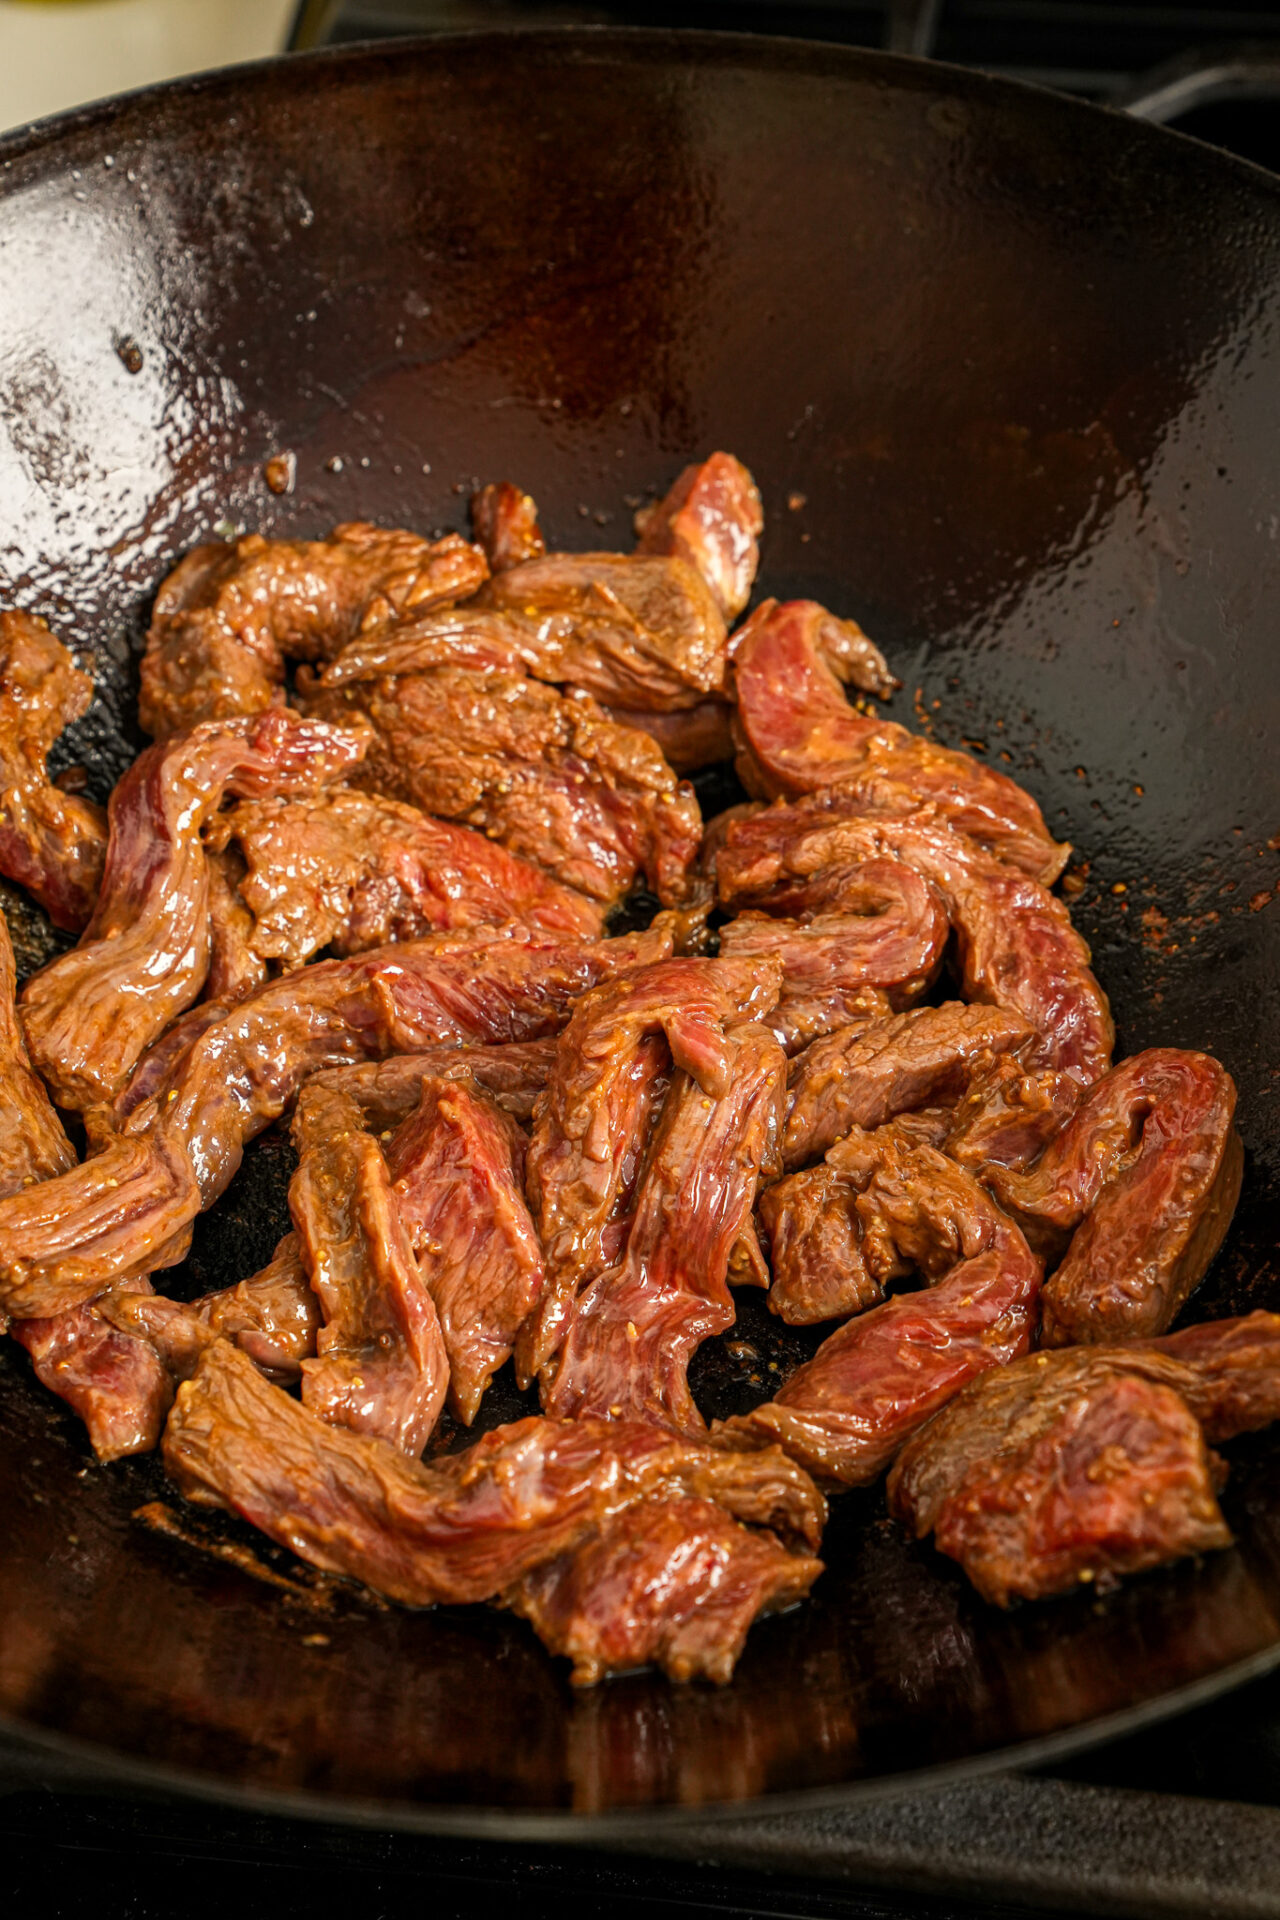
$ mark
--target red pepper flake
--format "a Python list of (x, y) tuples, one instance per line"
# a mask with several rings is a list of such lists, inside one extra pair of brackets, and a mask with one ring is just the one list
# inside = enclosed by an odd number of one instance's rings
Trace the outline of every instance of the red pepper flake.
[(1259, 892), (1250, 898), (1249, 903), (1250, 912), (1258, 912), (1268, 905), (1275, 896), (1269, 889)]

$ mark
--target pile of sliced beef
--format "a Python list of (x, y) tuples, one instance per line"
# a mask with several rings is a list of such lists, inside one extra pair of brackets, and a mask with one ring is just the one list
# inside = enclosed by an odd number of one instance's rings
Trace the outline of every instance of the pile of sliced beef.
[[(1003, 774), (879, 715), (896, 682), (860, 627), (811, 602), (751, 602), (763, 517), (751, 475), (721, 452), (688, 469), (638, 521), (634, 553), (549, 553), (530, 496), (502, 482), (473, 501), (473, 540), (346, 524), (321, 541), (248, 539), (196, 548), (160, 587), (142, 666), (140, 721), (153, 738), (100, 810), (48, 777), (48, 750), (92, 698), (91, 682), (39, 619), (0, 616), (0, 868), (79, 941), (15, 992), (14, 960), (0, 922), (0, 1312), (42, 1381), (77, 1412), (103, 1462), (155, 1447), (187, 1499), (230, 1509), (315, 1566), (410, 1606), (489, 1601), (520, 1613), (583, 1683), (655, 1662), (674, 1679), (727, 1681), (756, 1616), (801, 1602), (817, 1576), (827, 1495), (887, 1475), (890, 1512), (959, 1562), (989, 1601), (1042, 1597), (1229, 1543), (1217, 1444), (1280, 1414), (1280, 1315), (1171, 1328), (1219, 1247), (1241, 1185), (1231, 1077), (1208, 1055), (1162, 1047), (1113, 1064), (1110, 1009), (1055, 884), (1067, 859), (1030, 796)], [(199, 1215), (225, 1194), (253, 1137), (287, 1123), (297, 1150), (288, 1232), (264, 1269), (197, 1300), (165, 1292)], [(734, 1326), (737, 1287), (760, 1287), (783, 1322), (828, 1330), (813, 1355), (752, 1411), (708, 1427), (688, 1379), (696, 1349)], [(470, 1428), (506, 1366), (544, 1409), (451, 1451), (432, 1444), (445, 1417)], [(705, 824), (687, 773), (733, 758), (750, 800)], [(610, 916), (644, 887), (660, 908), (641, 931), (611, 932)]]

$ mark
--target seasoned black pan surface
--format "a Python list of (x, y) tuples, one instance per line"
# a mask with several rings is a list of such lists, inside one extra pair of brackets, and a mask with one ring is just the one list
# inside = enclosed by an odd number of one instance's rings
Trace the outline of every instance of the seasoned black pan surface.
[[(508, 476), (534, 491), (558, 546), (627, 544), (630, 510), (694, 455), (729, 447), (758, 475), (768, 514), (761, 583), (858, 616), (902, 675), (897, 715), (1009, 767), (1079, 850), (1078, 914), (1118, 1013), (1122, 1052), (1162, 1042), (1212, 1050), (1238, 1079), (1249, 1170), (1236, 1227), (1192, 1309), (1197, 1316), (1280, 1305), (1280, 663), (1280, 182), (1176, 137), (1043, 94), (911, 62), (751, 39), (586, 33), (469, 39), (276, 63), (141, 94), (0, 143), (0, 599), (38, 611), (95, 662), (101, 700), (62, 754), (87, 765), (100, 798), (135, 750), (136, 659), (150, 596), (174, 556), (215, 528), (321, 534), (343, 518), (460, 528), (473, 483)], [(1236, 1444), (1226, 1508), (1238, 1546), (1095, 1596), (996, 1614), (930, 1548), (906, 1545), (872, 1494), (838, 1502), (813, 1603), (755, 1630), (732, 1687), (716, 1693), (637, 1675), (578, 1698), (523, 1624), (483, 1610), (413, 1615), (312, 1585), (230, 1523), (199, 1548), (152, 1532), (134, 1514), (171, 1496), (153, 1460), (94, 1468), (77, 1429), (8, 1346), (0, 1360), (0, 1710), (17, 1726), (203, 1785), (397, 1822), (547, 1831), (568, 1821), (800, 1793), (857, 1794), (1090, 1736), (1280, 1657), (1280, 1440)], [(288, 1150), (268, 1137), (201, 1232), (182, 1286), (218, 1285), (254, 1270), (278, 1233)], [(696, 1384), (709, 1413), (745, 1408), (798, 1337), (748, 1305), (732, 1345), (702, 1357)], [(48, 935), (7, 896), (30, 963)], [(272, 493), (263, 463), (294, 454), (293, 492)], [(518, 1411), (513, 1389), (491, 1396), (493, 1421)]]

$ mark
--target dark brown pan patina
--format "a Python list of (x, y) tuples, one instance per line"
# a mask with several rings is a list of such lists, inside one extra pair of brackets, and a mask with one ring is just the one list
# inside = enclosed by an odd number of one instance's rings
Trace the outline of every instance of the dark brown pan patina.
[[(98, 107), (0, 145), (0, 602), (42, 615), (92, 664), (99, 700), (56, 751), (101, 800), (134, 753), (138, 653), (150, 599), (177, 552), (235, 529), (316, 538), (344, 520), (460, 532), (473, 486), (510, 477), (533, 491), (555, 548), (625, 546), (632, 514), (694, 456), (727, 446), (749, 464), (765, 498), (762, 592), (817, 599), (863, 623), (904, 683), (890, 713), (1015, 775), (1076, 850), (1071, 900), (1117, 1014), (1121, 1054), (1157, 1044), (1208, 1050), (1235, 1076), (1247, 1159), (1241, 1210), (1193, 1309), (1197, 1317), (1280, 1304), (1280, 681), (1274, 639), (1280, 592), (1280, 187), (1270, 177), (1123, 118), (947, 69), (773, 41), (585, 33), (471, 39), (270, 64)], [(1224, 1511), (1237, 1545), (1097, 1595), (996, 1615), (927, 1544), (909, 1545), (873, 1491), (837, 1503), (812, 1602), (757, 1629), (729, 1689), (676, 1688), (643, 1674), (577, 1697), (522, 1620), (479, 1611), (406, 1613), (313, 1580), (239, 1528), (200, 1522), (204, 1551), (166, 1534), (194, 1527), (152, 1458), (96, 1469), (78, 1429), (8, 1344), (0, 1354), (0, 1708), (20, 1730), (90, 1744), (118, 1768), (393, 1822), (544, 1832), (567, 1820), (810, 1793), (839, 1798), (1088, 1738), (1280, 1660), (1280, 1513), (1274, 1436), (1233, 1443)], [(283, 1229), (289, 1149), (269, 1134), (199, 1232), (179, 1289), (223, 1286), (262, 1266)], [(816, 1333), (782, 1326), (746, 1293), (735, 1330), (698, 1353), (690, 1382), (708, 1416), (743, 1414), (815, 1347)], [(36, 911), (14, 904), (28, 968), (54, 939)], [(523, 1410), (507, 1373), (486, 1401), (486, 1425)], [(716, 774), (701, 780), (709, 808), (737, 794)]]

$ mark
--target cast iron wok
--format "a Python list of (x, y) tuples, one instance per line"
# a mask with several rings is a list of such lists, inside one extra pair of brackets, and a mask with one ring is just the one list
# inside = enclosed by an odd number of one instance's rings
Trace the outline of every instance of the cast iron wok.
[[(216, 528), (320, 533), (344, 518), (459, 528), (473, 484), (509, 475), (535, 492), (557, 545), (627, 545), (631, 509), (697, 452), (730, 447), (757, 473), (768, 514), (761, 580), (774, 594), (811, 594), (864, 621), (904, 679), (897, 714), (1010, 768), (1079, 850), (1078, 912), (1117, 1010), (1123, 1052), (1162, 1041), (1213, 1050), (1238, 1079), (1249, 1170), (1236, 1227), (1192, 1310), (1209, 1315), (1280, 1303), (1275, 1244), (1280, 1179), (1280, 537), (1280, 182), (1181, 139), (1062, 99), (933, 66), (752, 39), (579, 33), (468, 39), (271, 63), (96, 107), (0, 145), (0, 596), (42, 613), (95, 662), (101, 700), (61, 757), (85, 764), (101, 797), (134, 751), (135, 659), (150, 596), (175, 555)], [(952, 1565), (892, 1529), (875, 1492), (836, 1503), (813, 1603), (755, 1629), (733, 1685), (722, 1693), (634, 1676), (577, 1697), (523, 1624), (486, 1609), (412, 1615), (314, 1585), (231, 1522), (198, 1547), (147, 1528), (137, 1509), (190, 1526), (152, 1459), (97, 1470), (77, 1426), (6, 1347), (0, 1376), (0, 1709), (31, 1735), (88, 1744), (126, 1770), (391, 1822), (548, 1833), (580, 1819), (801, 1794), (848, 1797), (1099, 1736), (1280, 1659), (1280, 1446), (1268, 1436), (1232, 1448), (1232, 1550), (1091, 1596), (1000, 1614), (981, 1605)], [(278, 1233), (288, 1149), (268, 1138), (201, 1233), (181, 1286), (205, 1287), (250, 1273)], [(700, 1359), (696, 1385), (708, 1413), (751, 1404), (797, 1348), (750, 1298), (734, 1339)], [(272, 494), (262, 464), (281, 451), (297, 456), (294, 492)], [(519, 1410), (505, 1387), (490, 1418)]]

